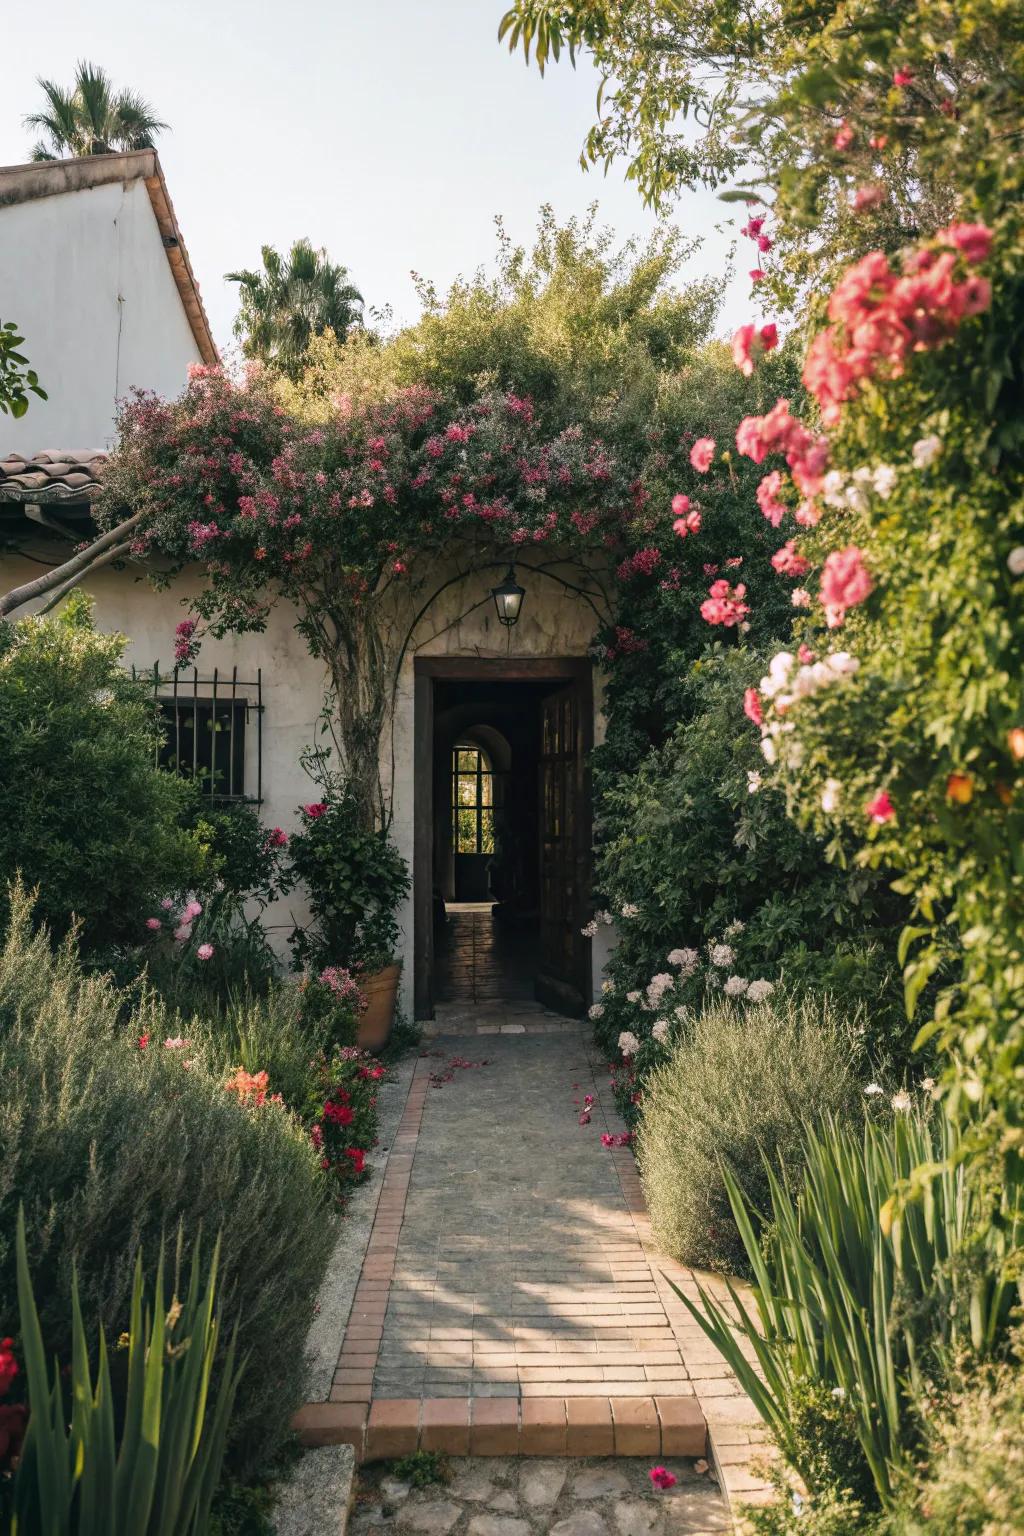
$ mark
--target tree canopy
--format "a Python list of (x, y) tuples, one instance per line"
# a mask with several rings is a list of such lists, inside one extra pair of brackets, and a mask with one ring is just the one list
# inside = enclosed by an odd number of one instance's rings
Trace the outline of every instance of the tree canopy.
[(361, 325), (362, 295), (349, 281), (346, 267), (330, 262), (324, 249), (316, 250), (306, 238), (296, 241), (285, 259), (270, 244), (261, 247), (262, 271), (246, 269), (227, 274), (227, 280), (239, 284), (241, 308), (234, 327), (245, 356), (264, 363), (295, 379), (304, 371), (312, 340), (329, 332), (342, 343), (352, 328)]
[(69, 90), (41, 77), (37, 81), (46, 103), (42, 110), (26, 115), (25, 126), (43, 135), (32, 148), (31, 158), (38, 161), (152, 148), (157, 135), (169, 126), (158, 118), (149, 103), (137, 93), (127, 90), (116, 91), (110, 78), (102, 68), (87, 61), (80, 61), (77, 66), (74, 84)]

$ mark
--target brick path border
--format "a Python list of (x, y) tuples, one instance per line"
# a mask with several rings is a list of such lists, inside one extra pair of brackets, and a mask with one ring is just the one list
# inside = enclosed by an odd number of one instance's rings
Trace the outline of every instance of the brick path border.
[[(372, 1386), (397, 1256), (398, 1244), (431, 1074), (430, 1058), (419, 1058), (389, 1157), (328, 1401), (307, 1403), (293, 1417), (293, 1427), (306, 1446), (352, 1444), (358, 1462), (391, 1459), (423, 1449), (461, 1456), (564, 1456), (712, 1457), (727, 1498), (759, 1503), (768, 1496), (768, 1486), (750, 1470), (750, 1460), (764, 1453), (763, 1432), (751, 1420), (753, 1409), (733, 1379), (729, 1394), (721, 1396), (722, 1372), (695, 1382), (695, 1397), (558, 1397), (372, 1398)], [(670, 1322), (693, 1323), (669, 1281), (693, 1291), (693, 1274), (654, 1249), (641, 1183), (632, 1152), (625, 1147), (612, 1152), (622, 1194)], [(610, 1113), (599, 1086), (597, 1098), (604, 1115)]]

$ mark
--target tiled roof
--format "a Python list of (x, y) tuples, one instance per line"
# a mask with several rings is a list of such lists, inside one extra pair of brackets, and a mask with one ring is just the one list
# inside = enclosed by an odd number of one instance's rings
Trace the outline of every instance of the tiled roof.
[(42, 451), (27, 459), (14, 452), (0, 459), (0, 501), (31, 503), (80, 502), (92, 501), (100, 490), (103, 468), (109, 456), (103, 449), (83, 450)]

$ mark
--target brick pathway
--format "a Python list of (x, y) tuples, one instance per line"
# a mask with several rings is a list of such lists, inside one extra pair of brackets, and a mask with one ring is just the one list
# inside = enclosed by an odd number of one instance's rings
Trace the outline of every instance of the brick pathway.
[[(461, 1030), (426, 1040), (390, 1159), (328, 1403), (306, 1405), (298, 1425), (308, 1442), (349, 1440), (366, 1459), (403, 1455), (419, 1447), (456, 1455), (703, 1456), (710, 1427), (712, 1450), (726, 1490), (742, 1499), (764, 1497), (765, 1489), (748, 1464), (763, 1438), (752, 1406), (669, 1283), (695, 1295), (694, 1276), (654, 1251), (635, 1165), (628, 1149), (604, 1149), (600, 1133), (621, 1130), (607, 1092), (607, 1070), (591, 1045), (591, 1030), (526, 1006), (510, 1004), (476, 1019), (451, 1014), (444, 1024)], [(587, 1094), (595, 1100), (589, 1125), (578, 1124)]]

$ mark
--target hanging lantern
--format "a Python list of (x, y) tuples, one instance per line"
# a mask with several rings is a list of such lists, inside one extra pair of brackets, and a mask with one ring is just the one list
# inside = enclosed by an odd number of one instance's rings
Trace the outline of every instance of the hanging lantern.
[(516, 582), (514, 566), (510, 566), (504, 580), (498, 585), (491, 589), (500, 623), (509, 628), (517, 624), (526, 590)]

